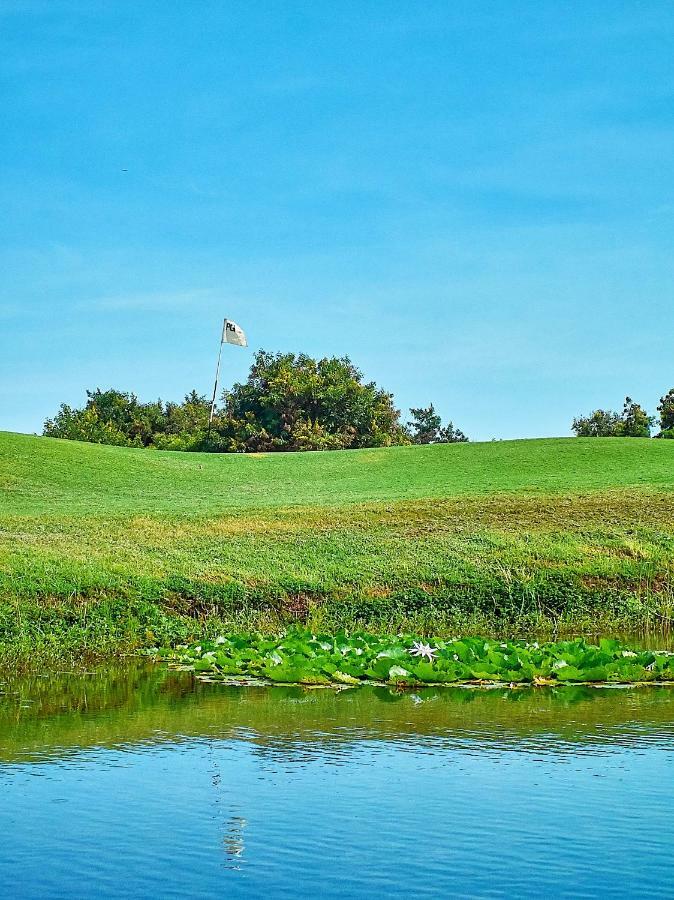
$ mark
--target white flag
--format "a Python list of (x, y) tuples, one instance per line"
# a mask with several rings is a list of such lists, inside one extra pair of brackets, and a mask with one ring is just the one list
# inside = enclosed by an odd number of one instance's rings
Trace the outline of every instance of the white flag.
[(247, 347), (247, 340), (244, 331), (233, 321), (225, 319), (223, 324), (222, 343), (227, 343), (237, 345), (243, 347)]

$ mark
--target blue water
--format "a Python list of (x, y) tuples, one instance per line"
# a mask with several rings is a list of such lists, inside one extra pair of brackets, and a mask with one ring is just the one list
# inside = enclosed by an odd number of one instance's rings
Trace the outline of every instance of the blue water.
[(674, 691), (665, 688), (502, 691), (428, 690), (415, 695), (364, 689), (342, 692), (198, 685), (184, 674), (121, 670), (65, 679), (12, 681), (0, 699), (0, 889), (5, 896), (33, 898), (179, 897), (358, 898), (381, 897), (674, 897)]

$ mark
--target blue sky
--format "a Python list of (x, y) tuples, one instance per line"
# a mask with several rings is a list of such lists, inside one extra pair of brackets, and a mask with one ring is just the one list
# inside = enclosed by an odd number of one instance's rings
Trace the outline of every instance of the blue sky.
[(620, 407), (626, 392), (653, 411), (661, 394), (674, 384), (674, 4), (668, 0), (510, 0), (279, 2), (4, 0), (0, 6), (0, 71), (2, 78), (0, 137), (0, 429), (37, 432), (62, 401), (80, 405), (86, 388), (116, 386), (148, 399), (178, 399), (193, 386), (205, 393), (211, 388), (221, 318), (228, 314), (248, 331), (251, 349), (225, 348), (223, 382), (242, 379), (258, 347), (350, 356), (367, 375), (393, 392), (401, 409), (432, 402), (474, 439), (565, 435), (575, 414), (600, 406)]

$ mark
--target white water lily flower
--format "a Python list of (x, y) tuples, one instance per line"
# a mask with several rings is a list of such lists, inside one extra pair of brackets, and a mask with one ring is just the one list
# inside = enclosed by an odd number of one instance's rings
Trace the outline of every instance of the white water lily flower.
[(227, 639), (222, 636), (220, 636), (216, 638), (214, 643), (217, 645), (221, 645), (225, 643)]
[(623, 650), (621, 656), (622, 654), (622, 657), (634, 658), (638, 655), (635, 652), (627, 650)]
[(555, 662), (553, 666), (553, 669), (558, 670), (568, 666), (568, 664), (565, 660), (561, 659)]
[(432, 648), (430, 645), (415, 641), (412, 648), (408, 651), (412, 656), (426, 657), (431, 663), (437, 653), (437, 648)]

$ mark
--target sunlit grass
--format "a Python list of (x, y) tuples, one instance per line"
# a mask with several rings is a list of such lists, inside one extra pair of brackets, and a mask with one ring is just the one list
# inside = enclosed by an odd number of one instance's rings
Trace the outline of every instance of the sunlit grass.
[(0, 641), (13, 647), (100, 648), (187, 639), (205, 629), (232, 627), (276, 631), (294, 621), (325, 628), (354, 627), (447, 634), (474, 629), (511, 633), (608, 627), (637, 628), (672, 615), (672, 563), (674, 547), (674, 442), (637, 440), (545, 440), (326, 453), (217, 456), (133, 450), (0, 434)]

